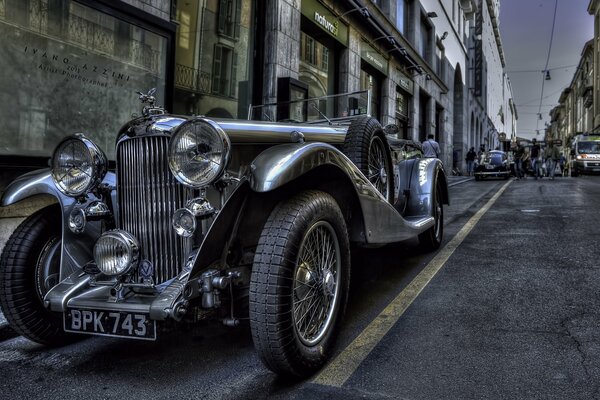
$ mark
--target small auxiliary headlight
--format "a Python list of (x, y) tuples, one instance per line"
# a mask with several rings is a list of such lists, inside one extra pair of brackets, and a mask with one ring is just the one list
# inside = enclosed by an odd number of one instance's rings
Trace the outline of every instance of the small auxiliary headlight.
[(77, 234), (83, 232), (87, 221), (86, 219), (85, 210), (79, 207), (75, 207), (70, 213), (68, 223), (69, 228), (72, 232)]
[(93, 253), (98, 269), (104, 274), (110, 276), (123, 275), (130, 271), (137, 263), (139, 256), (139, 244), (136, 238), (126, 231), (120, 230), (113, 230), (104, 233), (95, 244)]
[(186, 208), (180, 208), (174, 212), (172, 221), (173, 227), (178, 235), (184, 237), (189, 237), (193, 234), (196, 229), (196, 218), (193, 214), (192, 211)]
[(175, 212), (172, 219), (172, 224), (177, 234), (183, 237), (191, 237), (197, 227), (197, 219), (203, 219), (212, 216), (215, 212), (215, 210), (207, 199), (201, 197), (189, 200), (185, 207), (177, 210)]

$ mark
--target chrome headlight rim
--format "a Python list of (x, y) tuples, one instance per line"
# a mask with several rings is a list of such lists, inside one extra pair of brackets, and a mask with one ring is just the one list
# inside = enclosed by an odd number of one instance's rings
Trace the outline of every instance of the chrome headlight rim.
[[(93, 256), (97, 266), (101, 273), (107, 276), (119, 276), (126, 275), (136, 267), (139, 260), (140, 252), (140, 246), (138, 241), (133, 235), (126, 231), (118, 229), (104, 232), (96, 242), (93, 251)], [(112, 254), (100, 253), (106, 250), (101, 248), (102, 245), (108, 246), (110, 250), (115, 250), (116, 246), (111, 246), (110, 241), (122, 245), (125, 252), (125, 258), (126, 263), (118, 269), (112, 270), (106, 267), (107, 258)], [(118, 256), (113, 254), (113, 258)]]
[[(53, 152), (50, 163), (51, 167), (51, 176), (58, 190), (65, 195), (71, 197), (78, 197), (87, 194), (98, 186), (104, 178), (107, 172), (107, 158), (103, 151), (93, 142), (82, 133), (77, 133), (66, 137), (56, 146)], [(56, 170), (59, 157), (70, 142), (79, 142), (84, 145), (89, 157), (89, 162), (92, 168), (92, 173), (88, 175), (87, 182), (80, 188), (76, 190), (71, 188), (62, 181), (64, 177), (59, 177)]]
[[(168, 160), (169, 168), (174, 177), (181, 183), (187, 186), (197, 189), (206, 187), (218, 181), (224, 174), (230, 160), (231, 154), (231, 143), (229, 137), (221, 127), (215, 122), (209, 119), (203, 118), (195, 118), (181, 124), (174, 132), (169, 141)], [(187, 130), (199, 124), (204, 124), (208, 126), (216, 136), (218, 142), (221, 147), (221, 154), (217, 170), (208, 177), (210, 178), (196, 181), (182, 173), (182, 171), (175, 159), (176, 148), (181, 136), (187, 133)]]

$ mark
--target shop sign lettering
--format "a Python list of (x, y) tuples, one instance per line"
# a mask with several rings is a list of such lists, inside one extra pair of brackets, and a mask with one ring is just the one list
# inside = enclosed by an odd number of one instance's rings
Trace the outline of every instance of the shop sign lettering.
[[(34, 57), (39, 57), (40, 63), (37, 68), (48, 73), (63, 75), (66, 80), (78, 80), (82, 83), (102, 87), (108, 87), (110, 78), (117, 86), (121, 82), (127, 82), (131, 79), (129, 75), (115, 70), (111, 68), (87, 63), (73, 63), (68, 57), (64, 57), (57, 54), (49, 54), (46, 50), (35, 48), (31, 48), (25, 45), (24, 52)], [(95, 77), (89, 77), (90, 73)]]
[(314, 20), (322, 27), (333, 35), (336, 36), (338, 35), (338, 26), (339, 22), (337, 21), (333, 22), (333, 23), (327, 20), (325, 16), (320, 14), (318, 11), (315, 11), (314, 16)]

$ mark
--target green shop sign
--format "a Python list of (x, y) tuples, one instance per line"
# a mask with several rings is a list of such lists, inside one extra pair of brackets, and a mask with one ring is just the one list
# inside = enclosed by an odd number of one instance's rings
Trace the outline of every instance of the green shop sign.
[(334, 14), (321, 4), (315, 0), (302, 0), (301, 5), (301, 13), (311, 21), (313, 22), (331, 36), (346, 46), (348, 45), (348, 29), (347, 25), (340, 21)]
[(380, 71), (386, 76), (388, 72), (388, 61), (369, 44), (365, 41), (362, 41), (361, 46), (361, 55), (362, 59), (375, 68)]
[(398, 85), (401, 89), (410, 94), (414, 94), (413, 83), (412, 79), (407, 76), (398, 69), (397, 68), (397, 73), (399, 78)]

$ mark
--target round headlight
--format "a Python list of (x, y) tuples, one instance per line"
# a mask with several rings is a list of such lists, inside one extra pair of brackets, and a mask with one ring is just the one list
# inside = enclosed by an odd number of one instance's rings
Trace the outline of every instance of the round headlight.
[(113, 230), (105, 233), (99, 238), (94, 247), (93, 255), (99, 270), (104, 274), (110, 276), (121, 275), (126, 273), (137, 263), (139, 255), (139, 245), (137, 240), (132, 235), (125, 231), (119, 230)]
[(184, 123), (178, 127), (171, 138), (169, 146), (169, 168), (178, 181), (186, 185), (197, 188), (206, 186), (214, 182), (222, 175), (229, 160), (230, 142), (226, 133), (214, 122), (203, 119), (195, 119)]
[(88, 192), (101, 182), (106, 174), (107, 159), (103, 152), (92, 142), (86, 138), (81, 134), (76, 134), (65, 139), (57, 146), (53, 154), (51, 164), (51, 175), (58, 189), (67, 196), (76, 197)]

